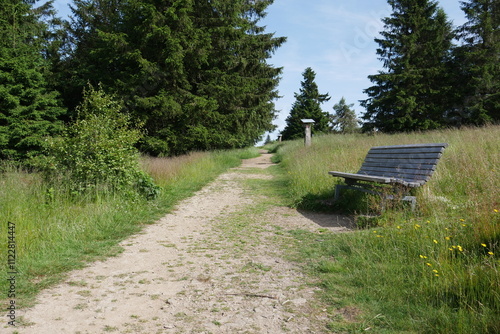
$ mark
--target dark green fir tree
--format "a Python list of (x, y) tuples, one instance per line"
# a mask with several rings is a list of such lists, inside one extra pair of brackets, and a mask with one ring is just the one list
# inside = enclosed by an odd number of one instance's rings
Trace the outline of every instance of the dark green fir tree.
[(141, 149), (155, 155), (181, 154), (193, 150), (203, 150), (242, 147), (256, 143), (265, 132), (275, 129), (272, 123), (276, 113), (273, 101), (278, 95), (276, 89), (281, 71), (265, 62), (285, 40), (264, 32), (259, 23), (271, 1), (224, 0), (168, 1), (139, 0), (121, 1), (94, 0), (75, 0), (71, 25), (72, 51), (69, 55), (65, 68), (68, 77), (72, 78), (66, 88), (62, 87), (67, 104), (81, 101), (81, 88), (89, 81), (93, 84), (102, 83), (105, 90), (114, 94), (124, 101), (127, 109), (144, 124), (146, 132), (141, 144)]
[(367, 109), (363, 117), (365, 122), (363, 126), (364, 130), (371, 130), (376, 129), (387, 132), (407, 131), (433, 129), (444, 126), (446, 113), (450, 106), (449, 95), (451, 90), (450, 74), (446, 65), (449, 61), (453, 35), (451, 25), (445, 13), (438, 5), (436, 1), (426, 0), (388, 0), (393, 11), (391, 16), (384, 19), (385, 27), (381, 33), (382, 37), (375, 40), (379, 45), (377, 53), (383, 62), (384, 70), (368, 77), (374, 85), (364, 91), (370, 97), (360, 103)]
[(456, 112), (450, 116), (457, 125), (466, 124), (482, 125), (487, 123), (500, 121), (500, 2), (496, 0), (468, 0), (460, 3), (468, 21), (459, 29), (459, 35), (462, 43), (455, 51), (457, 67), (462, 70), (457, 72), (463, 74), (458, 79), (457, 86), (462, 88), (462, 100), (461, 108), (457, 108)]
[(58, 93), (48, 88), (47, 80), (48, 72), (48, 63), (44, 57), (44, 48), (46, 44), (41, 37), (45, 35), (47, 27), (41, 20), (42, 16), (52, 9), (50, 2), (37, 9), (32, 8), (35, 1), (4, 0), (0, 8), (0, 155), (1, 159), (21, 160), (40, 153), (45, 143), (45, 137), (59, 132), (62, 128), (62, 123), (58, 121), (58, 117), (65, 112), (58, 102)]
[(309, 66), (303, 73), (304, 80), (301, 83), (301, 87), (299, 93), (295, 93), (295, 100), (289, 115), (286, 120), (286, 126), (282, 132), (283, 140), (291, 140), (305, 137), (304, 136), (304, 128), (300, 119), (311, 119), (315, 121), (312, 127), (312, 134), (325, 133), (329, 132), (329, 122), (330, 118), (329, 113), (322, 111), (321, 104), (329, 100), (330, 98), (328, 94), (320, 94), (315, 80), (316, 74)]

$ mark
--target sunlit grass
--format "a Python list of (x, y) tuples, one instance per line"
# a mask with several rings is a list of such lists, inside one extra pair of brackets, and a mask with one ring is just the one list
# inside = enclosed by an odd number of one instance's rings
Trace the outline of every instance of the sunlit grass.
[[(362, 310), (356, 322), (337, 319), (328, 326), (335, 332), (354, 332), (369, 328), (378, 333), (418, 332), (423, 333), (500, 333), (500, 277), (499, 273), (500, 235), (500, 172), (500, 126), (489, 127), (407, 134), (366, 136), (362, 135), (336, 135), (315, 138), (313, 146), (306, 149), (300, 141), (284, 144), (278, 151), (278, 157), (286, 171), (291, 201), (298, 207), (315, 209), (324, 204), (320, 200), (332, 198), (335, 183), (344, 181), (327, 175), (328, 170), (356, 172), (370, 147), (374, 146), (436, 142), (445, 142), (449, 144), (442, 157), (435, 173), (427, 184), (417, 191), (418, 205), (416, 213), (403, 206), (394, 205), (375, 218), (376, 223), (371, 228), (347, 234), (324, 234), (320, 237), (300, 230), (293, 233), (300, 240), (301, 260), (309, 264), (310, 269), (321, 278), (326, 300), (332, 305), (332, 314), (340, 313), (345, 306)], [(345, 212), (345, 205), (350, 205), (350, 213), (380, 212), (377, 198), (368, 199), (364, 194), (345, 192), (344, 201), (333, 209)]]
[[(76, 268), (80, 268), (90, 261), (118, 254), (121, 250), (117, 245), (121, 240), (139, 231), (146, 224), (152, 223), (166, 213), (180, 200), (189, 196), (229, 168), (238, 166), (243, 158), (258, 156), (258, 149), (251, 149), (205, 153), (196, 153), (185, 156), (170, 158), (142, 158), (142, 165), (144, 170), (152, 175), (156, 183), (162, 188), (157, 200), (151, 201), (114, 192), (97, 192), (91, 196), (81, 197), (70, 195), (71, 190), (55, 183), (46, 184), (37, 173), (29, 173), (11, 166), (5, 166), (0, 176), (0, 245), (1, 271), (0, 291), (7, 292), (7, 256), (8, 222), (15, 224), (16, 257), (16, 297), (18, 305), (26, 305), (31, 302), (38, 291), (58, 281), (63, 273)], [(0, 300), (5, 300), (6, 294)]]

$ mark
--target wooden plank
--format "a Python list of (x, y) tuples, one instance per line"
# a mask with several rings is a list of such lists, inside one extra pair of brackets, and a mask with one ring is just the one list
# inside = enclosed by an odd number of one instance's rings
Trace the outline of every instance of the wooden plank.
[(436, 164), (405, 164), (394, 162), (396, 163), (388, 163), (368, 162), (364, 162), (361, 167), (361, 168), (370, 167), (379, 167), (400, 168), (420, 169), (425, 170), (435, 170), (436, 166)]
[(378, 176), (391, 177), (395, 177), (408, 179), (421, 180), (428, 180), (432, 174), (432, 172), (423, 173), (407, 172), (398, 171), (392, 170), (381, 170), (379, 169), (375, 170), (371, 170), (363, 169), (358, 172), (358, 174), (362, 174)]
[(385, 158), (377, 159), (369, 157), (365, 158), (365, 162), (372, 162), (377, 163), (392, 164), (390, 163), (403, 164), (432, 164), (436, 165), (439, 160), (440, 159), (407, 159), (409, 158), (397, 159), (396, 157), (392, 158)]
[(378, 176), (391, 177), (407, 179), (418, 180), (427, 180), (425, 179), (429, 177), (432, 175), (428, 174), (424, 174), (406, 173), (390, 171), (370, 171), (364, 170), (359, 172), (358, 173), (358, 174), (369, 175)]
[(370, 153), (383, 154), (389, 154), (410, 153), (416, 153), (414, 154), (423, 153), (443, 153), (444, 151), (444, 147), (434, 147), (426, 148), (428, 147), (414, 148), (402, 148), (392, 147), (390, 148), (372, 148), (368, 151), (369, 155)]
[(430, 177), (432, 175), (420, 175), (416, 174), (387, 172), (383, 173), (384, 172), (377, 173), (373, 172), (369, 172), (363, 171), (365, 172), (361, 172), (358, 174), (365, 175), (377, 176), (393, 178), (402, 179), (406, 181), (422, 181), (426, 182)]
[(386, 158), (391, 159), (389, 158), (398, 159), (438, 159), (441, 157), (441, 153), (411, 153), (401, 152), (403, 153), (393, 154), (378, 153), (376, 154), (372, 153), (368, 153), (368, 155), (364, 158), (367, 159), (367, 158), (374, 159), (384, 159)]
[(344, 179), (349, 180), (363, 181), (380, 183), (387, 184), (400, 184), (411, 187), (416, 187), (420, 186), (426, 182), (422, 181), (406, 180), (403, 179), (386, 177), (366, 175), (347, 173), (338, 172), (334, 171), (330, 171), (329, 174), (333, 176), (346, 178)]
[(383, 149), (402, 148), (413, 148), (432, 147), (443, 147), (445, 148), (449, 145), (446, 143), (425, 143), (423, 144), (416, 144), (402, 145), (382, 146), (373, 147), (373, 148), (378, 149)]
[(365, 175), (338, 172), (334, 171), (330, 171), (329, 174), (334, 176), (341, 177), (348, 179), (360, 180), (373, 182), (382, 183), (391, 183), (392, 179), (390, 178), (385, 177), (381, 177)]
[(384, 173), (388, 172), (393, 173), (405, 173), (419, 175), (428, 175), (433, 173), (433, 169), (420, 169), (398, 168), (390, 168), (385, 166), (381, 167), (376, 167), (366, 166), (361, 169), (357, 173), (367, 172), (375, 174), (376, 173)]

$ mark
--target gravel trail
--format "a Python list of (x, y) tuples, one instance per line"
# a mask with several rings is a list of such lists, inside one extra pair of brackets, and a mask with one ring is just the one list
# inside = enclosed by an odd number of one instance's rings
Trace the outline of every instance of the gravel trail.
[(273, 178), (265, 169), (271, 165), (270, 154), (262, 154), (259, 158), (245, 160), (242, 165), (224, 174), (190, 198), (179, 203), (175, 210), (154, 224), (148, 226), (140, 233), (122, 242), (123, 252), (102, 262), (94, 262), (84, 269), (71, 272), (61, 284), (41, 292), (34, 308), (18, 311), (23, 318), (23, 325), (16, 328), (19, 334), (156, 333), (324, 333), (328, 315), (316, 296), (316, 289), (296, 265), (284, 259), (282, 246), (287, 244), (287, 230), (300, 228), (315, 231), (324, 228), (341, 232), (348, 231), (350, 223), (347, 218), (328, 215), (302, 213), (289, 208), (262, 204), (263, 195), (255, 195), (248, 185), (248, 180), (264, 180)]

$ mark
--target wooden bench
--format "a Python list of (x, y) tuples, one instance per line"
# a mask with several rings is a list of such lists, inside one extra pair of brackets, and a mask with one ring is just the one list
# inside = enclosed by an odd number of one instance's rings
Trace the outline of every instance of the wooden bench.
[[(404, 201), (409, 201), (413, 211), (416, 204), (416, 200), (415, 196), (409, 196), (410, 190), (423, 185), (430, 179), (444, 150), (449, 145), (445, 143), (432, 143), (428, 144), (402, 145), (373, 147), (369, 150), (359, 171), (354, 174), (334, 171), (330, 171), (329, 174), (335, 177), (341, 177), (345, 179), (346, 185), (336, 185), (334, 201), (337, 201), (340, 195), (340, 190), (345, 188), (358, 190), (382, 196), (383, 199), (390, 199), (399, 198)], [(387, 185), (393, 194), (388, 193), (381, 188), (387, 188)], [(378, 185), (371, 185), (374, 183)]]

